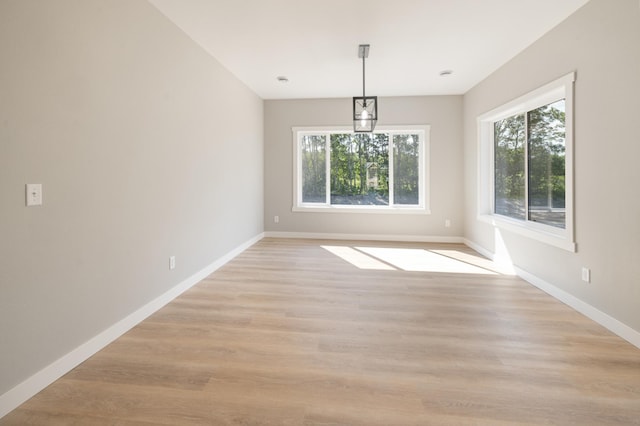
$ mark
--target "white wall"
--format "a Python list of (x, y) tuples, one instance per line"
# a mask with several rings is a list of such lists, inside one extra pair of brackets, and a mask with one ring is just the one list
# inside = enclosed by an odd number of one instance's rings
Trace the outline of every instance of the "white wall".
[[(640, 145), (637, 124), (640, 113), (640, 3), (636, 0), (593, 0), (465, 95), (464, 104), (465, 237), (491, 252), (501, 254), (496, 232), (489, 224), (477, 222), (477, 116), (571, 71), (576, 71), (575, 96), (575, 230), (578, 252), (572, 253), (524, 238), (506, 231), (501, 233), (506, 251), (517, 267), (555, 286), (617, 320), (640, 332), (640, 275), (636, 269), (640, 256), (640, 200), (638, 196)], [(581, 281), (581, 269), (584, 265), (592, 270), (592, 282), (588, 285)]]
[[(339, 234), (357, 235), (363, 237), (374, 235), (412, 237), (459, 237), (463, 236), (462, 195), (462, 96), (433, 96), (429, 97), (401, 97), (379, 98), (379, 125), (430, 124), (430, 195), (431, 215), (426, 215), (292, 212), (293, 200), (293, 155), (292, 126), (351, 126), (351, 99), (271, 100), (265, 102), (265, 230), (272, 232)], [(451, 228), (444, 228), (445, 219), (451, 219)], [(277, 225), (273, 220), (274, 215), (279, 215), (280, 221)]]
[[(225, 254), (263, 231), (263, 102), (145, 0), (1, 0), (0, 5), (0, 321), (0, 395)], [(25, 183), (43, 183), (44, 205), (25, 208)], [(168, 258), (175, 254), (178, 268), (169, 272)]]

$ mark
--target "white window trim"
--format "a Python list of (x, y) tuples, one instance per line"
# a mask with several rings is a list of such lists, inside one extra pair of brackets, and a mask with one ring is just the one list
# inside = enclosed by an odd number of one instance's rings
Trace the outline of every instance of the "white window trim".
[[(345, 205), (336, 205), (302, 202), (302, 187), (298, 184), (302, 181), (301, 154), (299, 147), (299, 139), (302, 135), (310, 133), (316, 134), (347, 133), (353, 133), (353, 128), (343, 126), (321, 127), (292, 127), (293, 151), (293, 212), (338, 213), (393, 214), (430, 214), (430, 171), (429, 167), (430, 149), (430, 125), (407, 125), (405, 126), (376, 126), (376, 133), (380, 132), (399, 133), (420, 132), (423, 136), (423, 143), (419, 152), (419, 160), (421, 167), (419, 171), (420, 189), (419, 197), (422, 202), (419, 206), (407, 205), (392, 205), (388, 206), (372, 205), (363, 206)], [(393, 153), (390, 148), (389, 152), (390, 174), (392, 170)], [(326, 175), (328, 180), (330, 175), (330, 165), (327, 161), (326, 168)], [(394, 189), (390, 187), (390, 196)], [(331, 186), (327, 185), (328, 192)]]
[[(477, 118), (478, 130), (478, 216), (478, 220), (492, 225), (571, 252), (576, 252), (576, 246), (574, 232), (574, 210), (573, 147), (574, 141), (573, 128), (575, 71), (564, 76), (486, 113), (481, 115)], [(493, 122), (546, 105), (563, 98), (565, 99), (565, 199), (566, 221), (564, 229), (525, 220), (519, 220), (494, 213), (494, 135)]]

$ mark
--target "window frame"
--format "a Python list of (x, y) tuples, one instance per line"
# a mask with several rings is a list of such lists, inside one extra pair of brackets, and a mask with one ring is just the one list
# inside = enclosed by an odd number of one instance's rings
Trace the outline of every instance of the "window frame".
[[(576, 251), (574, 231), (574, 181), (573, 177), (574, 127), (574, 93), (575, 71), (555, 80), (481, 115), (477, 118), (478, 138), (478, 204), (477, 219), (493, 226), (511, 231), (529, 238), (572, 252)], [(524, 205), (527, 213), (524, 220), (513, 218), (495, 213), (495, 158), (494, 123), (505, 118), (524, 113), (560, 100), (565, 99), (565, 229), (531, 221), (528, 217), (529, 205)], [(527, 170), (525, 192), (527, 194), (529, 177)], [(525, 157), (525, 163), (529, 160)]]
[(293, 212), (351, 213), (404, 214), (430, 214), (430, 185), (429, 170), (430, 146), (430, 125), (382, 126), (378, 125), (373, 133), (389, 133), (389, 180), (390, 202), (392, 197), (393, 185), (392, 175), (393, 171), (393, 134), (419, 134), (421, 138), (419, 148), (419, 205), (344, 205), (330, 204), (330, 147), (326, 149), (326, 162), (325, 166), (327, 183), (326, 188), (327, 199), (329, 203), (309, 203), (302, 202), (302, 176), (300, 140), (303, 136), (311, 134), (317, 135), (322, 134), (327, 135), (339, 133), (355, 134), (352, 127), (342, 126), (321, 127), (317, 126), (309, 127), (292, 127), (293, 157)]

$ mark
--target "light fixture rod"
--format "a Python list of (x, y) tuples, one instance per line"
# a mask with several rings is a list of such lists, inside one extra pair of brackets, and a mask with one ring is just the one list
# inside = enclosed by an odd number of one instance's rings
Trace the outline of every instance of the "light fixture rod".
[(360, 45), (359, 46), (358, 53), (358, 57), (362, 58), (363, 66), (363, 97), (365, 97), (365, 59), (368, 57), (369, 53), (370, 45), (368, 44), (362, 44)]
[(365, 97), (365, 59), (364, 55), (362, 59), (363, 63), (363, 97)]

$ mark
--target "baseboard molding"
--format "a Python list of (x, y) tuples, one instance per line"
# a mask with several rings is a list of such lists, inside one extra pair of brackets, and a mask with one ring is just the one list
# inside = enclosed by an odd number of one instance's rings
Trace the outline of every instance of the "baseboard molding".
[(510, 259), (499, 258), (496, 254), (487, 250), (483, 247), (467, 239), (463, 239), (463, 243), (470, 248), (491, 260), (501, 267), (501, 272), (506, 273), (512, 275), (516, 275), (516, 271), (514, 270), (514, 266), (510, 260)]
[(265, 234), (261, 233), (240, 245), (212, 263), (194, 274), (166, 292), (81, 345), (38, 372), (26, 380), (0, 396), (0, 419), (7, 414), (84, 361), (109, 344), (164, 306), (222, 266), (252, 245), (263, 238)]
[(564, 303), (601, 325), (620, 337), (637, 347), (640, 348), (640, 333), (632, 328), (576, 297), (552, 284), (520, 268), (514, 266), (517, 275), (531, 284)]
[(463, 237), (435, 236), (423, 236), (401, 235), (371, 234), (354, 234), (332, 233), (318, 233), (296, 232), (272, 232), (264, 232), (265, 237), (278, 238), (309, 239), (344, 240), (380, 241), (415, 242), (450, 243), (464, 243)]
[[(632, 328), (569, 293), (550, 283), (514, 265), (510, 265), (516, 275), (548, 294), (579, 312), (640, 349), (640, 333)], [(495, 260), (495, 254), (487, 250), (483, 247), (469, 240), (465, 239), (464, 244), (488, 258)]]
[(491, 252), (483, 247), (465, 238), (463, 241), (464, 244), (482, 255), (492, 260), (495, 260), (495, 254)]

